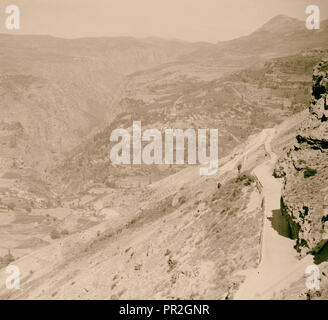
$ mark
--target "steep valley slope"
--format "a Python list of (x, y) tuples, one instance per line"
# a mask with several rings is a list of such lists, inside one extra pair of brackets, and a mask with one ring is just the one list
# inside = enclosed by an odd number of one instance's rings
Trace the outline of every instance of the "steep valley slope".
[(192, 69), (183, 69), (178, 63), (170, 64), (130, 75), (121, 102), (124, 106), (124, 112), (118, 114), (106, 127), (77, 147), (52, 172), (53, 177), (66, 193), (84, 192), (94, 184), (99, 184), (123, 187), (146, 185), (181, 170), (184, 165), (161, 166), (151, 165), (113, 166), (108, 159), (108, 154), (114, 143), (109, 141), (110, 133), (117, 128), (125, 128), (131, 132), (133, 121), (141, 121), (142, 129), (157, 128), (162, 132), (171, 128), (188, 129), (219, 128), (219, 156), (222, 158), (232, 152), (233, 148), (246, 141), (249, 135), (258, 133), (265, 128), (272, 127), (302, 110), (306, 108), (311, 95), (311, 78), (313, 67), (327, 53), (326, 49), (303, 51), (297, 54), (269, 60), (262, 66), (254, 67), (239, 71), (216, 70), (216, 78), (206, 79), (201, 72), (189, 73)]
[[(214, 176), (200, 176), (198, 167), (188, 167), (159, 181), (124, 192), (117, 192), (109, 187), (94, 187), (81, 200), (93, 208), (93, 225), (83, 231), (73, 231), (54, 239), (50, 244), (15, 261), (22, 272), (22, 290), (9, 293), (4, 289), (0, 289), (0, 296), (5, 299), (38, 299), (42, 298), (61, 299), (66, 298), (131, 299), (161, 299), (230, 299), (235, 296), (243, 282), (248, 279), (248, 270), (255, 270), (266, 258), (263, 251), (266, 235), (262, 233), (270, 227), (277, 243), (270, 243), (269, 246), (279, 246), (280, 236), (271, 228), (267, 219), (270, 215), (268, 203), (273, 200), (269, 190), (265, 191), (271, 184), (264, 184), (261, 177), (261, 168), (274, 159), (269, 157), (271, 142), (279, 133), (292, 125), (297, 127), (304, 118), (304, 112), (287, 120), (276, 128), (266, 129), (248, 138), (244, 144), (236, 147), (230, 155), (220, 160), (220, 171)], [(297, 253), (288, 241), (288, 256), (297, 260)], [(280, 254), (275, 249), (270, 255)], [(278, 293), (285, 288), (283, 282)], [(269, 173), (272, 179), (273, 165)], [(68, 223), (67, 218), (61, 218), (63, 222)], [(238, 164), (242, 164), (242, 170), (238, 169)], [(301, 267), (301, 276), (305, 271)]]
[[(38, 250), (15, 261), (23, 273), (22, 290), (10, 294), (5, 290), (1, 290), (1, 298), (113, 298), (164, 298), (173, 299), (182, 298), (201, 299), (210, 298), (217, 299), (230, 298), (244, 277), (237, 273), (241, 270), (257, 267), (260, 257), (261, 232), (263, 220), (262, 197), (259, 191), (260, 187), (249, 171), (265, 159), (265, 150), (263, 145), (266, 135), (262, 133), (251, 137), (245, 145), (236, 149), (233, 155), (223, 159), (219, 173), (209, 177), (199, 176), (199, 167), (186, 168), (162, 180), (145, 187), (137, 199), (130, 199), (120, 193), (116, 194), (124, 203), (120, 209), (111, 205), (106, 209), (106, 201), (111, 199), (105, 194), (111, 189), (98, 190), (97, 203), (101, 202), (104, 207), (98, 214), (108, 214), (105, 220), (82, 232), (78, 232), (53, 241), (50, 246)], [(244, 172), (238, 173), (237, 164), (244, 159)], [(128, 206), (132, 207), (128, 211), (123, 208)]]
[[(22, 125), (25, 141), (21, 143), (26, 148), (22, 154), (17, 152), (17, 156), (22, 158), (28, 166), (46, 168), (54, 164), (55, 159), (78, 144), (96, 128), (100, 127), (117, 112), (121, 112), (117, 103), (120, 98), (120, 91), (126, 75), (133, 72), (175, 60), (181, 55), (193, 51), (201, 45), (176, 41), (156, 40), (138, 40), (131, 38), (117, 38), (79, 39), (67, 40), (44, 36), (20, 36), (0, 35), (0, 87), (1, 101), (0, 106), (1, 118), (6, 124), (14, 121)], [(35, 155), (35, 149), (38, 150), (39, 160)]]

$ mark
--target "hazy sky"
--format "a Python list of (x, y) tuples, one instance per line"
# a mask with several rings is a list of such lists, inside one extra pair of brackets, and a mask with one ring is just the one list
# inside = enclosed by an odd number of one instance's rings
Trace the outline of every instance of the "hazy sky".
[[(305, 9), (308, 4), (316, 4), (321, 8), (321, 20), (328, 18), (328, 0), (9, 0), (0, 0), (0, 32), (31, 34), (47, 34), (62, 37), (111, 36), (157, 37), (172, 38), (194, 41), (207, 41), (216, 42), (220, 40), (226, 40), (250, 33), (278, 14), (284, 14), (304, 20), (306, 19)], [(18, 4), (21, 11), (21, 31), (10, 31), (4, 30), (5, 13), (6, 4)]]

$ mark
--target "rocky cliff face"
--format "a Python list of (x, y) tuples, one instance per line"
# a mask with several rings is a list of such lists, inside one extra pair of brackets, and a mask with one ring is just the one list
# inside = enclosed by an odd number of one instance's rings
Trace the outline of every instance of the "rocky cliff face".
[(295, 247), (302, 255), (309, 252), (314, 253), (318, 253), (328, 241), (328, 188), (327, 184), (328, 176), (328, 106), (327, 102), (328, 90), (328, 60), (320, 62), (315, 68), (313, 76), (312, 99), (309, 109), (309, 115), (298, 131), (296, 138), (297, 142), (294, 144), (293, 148), (289, 150), (286, 157), (278, 162), (274, 174), (284, 178), (284, 186), (282, 192), (281, 207), (289, 222), (291, 234), (296, 240)]

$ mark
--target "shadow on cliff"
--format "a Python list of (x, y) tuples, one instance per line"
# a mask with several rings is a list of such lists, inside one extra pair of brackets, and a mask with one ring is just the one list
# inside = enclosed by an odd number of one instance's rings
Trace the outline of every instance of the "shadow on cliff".
[(270, 220), (273, 229), (277, 231), (279, 235), (290, 239), (294, 239), (293, 234), (287, 219), (285, 215), (283, 215), (280, 209), (276, 210), (273, 210), (272, 213), (272, 217), (267, 218)]
[(319, 252), (314, 255), (314, 263), (317, 264), (321, 264), (323, 262), (328, 261), (328, 244), (326, 243)]

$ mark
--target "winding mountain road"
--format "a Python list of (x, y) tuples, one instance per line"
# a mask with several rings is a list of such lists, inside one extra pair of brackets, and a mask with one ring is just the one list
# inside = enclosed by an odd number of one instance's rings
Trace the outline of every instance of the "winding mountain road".
[(252, 171), (261, 183), (263, 187), (262, 193), (264, 198), (264, 217), (260, 264), (256, 269), (246, 270), (243, 274), (247, 277), (233, 298), (236, 300), (274, 299), (284, 288), (288, 288), (292, 283), (300, 279), (305, 273), (306, 267), (313, 264), (311, 256), (307, 256), (301, 260), (297, 259), (295, 250), (293, 247), (294, 241), (279, 235), (272, 227), (269, 217), (272, 217), (272, 211), (280, 208), (280, 200), (282, 183), (280, 179), (275, 179), (272, 174), (274, 165), (277, 160), (277, 155), (271, 150), (271, 142), (276, 133), (276, 129), (266, 129), (266, 137), (264, 143), (265, 148), (271, 159), (269, 159), (258, 166)]

